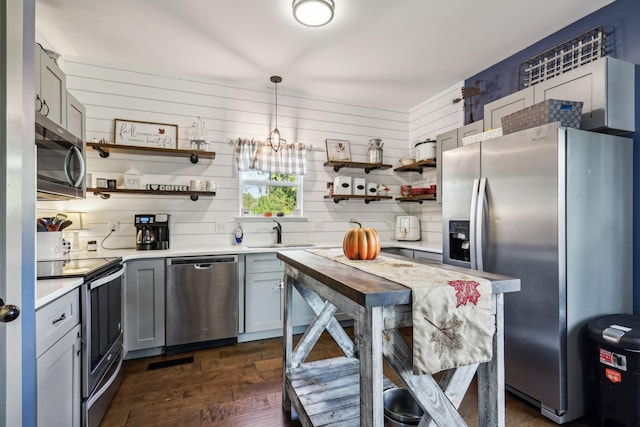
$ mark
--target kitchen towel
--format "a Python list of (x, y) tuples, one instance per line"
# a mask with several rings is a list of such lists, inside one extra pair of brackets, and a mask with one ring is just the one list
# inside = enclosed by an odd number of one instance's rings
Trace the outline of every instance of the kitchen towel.
[(374, 260), (350, 260), (345, 257), (341, 249), (307, 249), (312, 253), (384, 278), (412, 289), (413, 353), (413, 366), (414, 374), (430, 374), (444, 370), (471, 364), (487, 362), (492, 359), (492, 344), (495, 327), (491, 309), (491, 284), (488, 280), (459, 272), (447, 270), (413, 261), (380, 255)]

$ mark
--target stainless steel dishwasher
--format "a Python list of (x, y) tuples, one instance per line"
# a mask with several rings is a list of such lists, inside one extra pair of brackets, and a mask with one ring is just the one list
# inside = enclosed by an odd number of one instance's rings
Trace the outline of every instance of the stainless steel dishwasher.
[(167, 354), (171, 354), (233, 343), (237, 342), (238, 328), (238, 259), (236, 255), (219, 256), (167, 258), (166, 316), (166, 338)]

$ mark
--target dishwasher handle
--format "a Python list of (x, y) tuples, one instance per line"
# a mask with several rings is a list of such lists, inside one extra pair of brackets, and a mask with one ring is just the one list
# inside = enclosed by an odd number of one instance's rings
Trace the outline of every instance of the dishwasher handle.
[(223, 256), (192, 257), (167, 258), (166, 263), (167, 266), (182, 265), (194, 265), (196, 269), (208, 269), (213, 268), (215, 264), (224, 263), (237, 263), (238, 259), (237, 255), (230, 256), (227, 255)]

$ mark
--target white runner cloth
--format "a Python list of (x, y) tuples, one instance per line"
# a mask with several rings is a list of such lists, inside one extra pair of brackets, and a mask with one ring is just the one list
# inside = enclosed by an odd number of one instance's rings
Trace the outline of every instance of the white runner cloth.
[(349, 260), (344, 255), (342, 249), (308, 249), (312, 253), (342, 263), (408, 287), (412, 288), (413, 350), (413, 364), (414, 374), (430, 374), (455, 367), (486, 362), (492, 359), (492, 343), (495, 327), (491, 309), (491, 283), (485, 279), (457, 272), (450, 271), (412, 261), (411, 259), (402, 260), (382, 255), (373, 260)]

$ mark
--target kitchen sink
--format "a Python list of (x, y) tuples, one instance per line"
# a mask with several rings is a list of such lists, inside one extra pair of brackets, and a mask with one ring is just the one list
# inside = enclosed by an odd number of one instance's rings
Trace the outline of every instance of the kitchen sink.
[(292, 244), (274, 244), (252, 245), (247, 245), (248, 248), (291, 248), (310, 247), (315, 246), (314, 244), (302, 243), (296, 243)]

